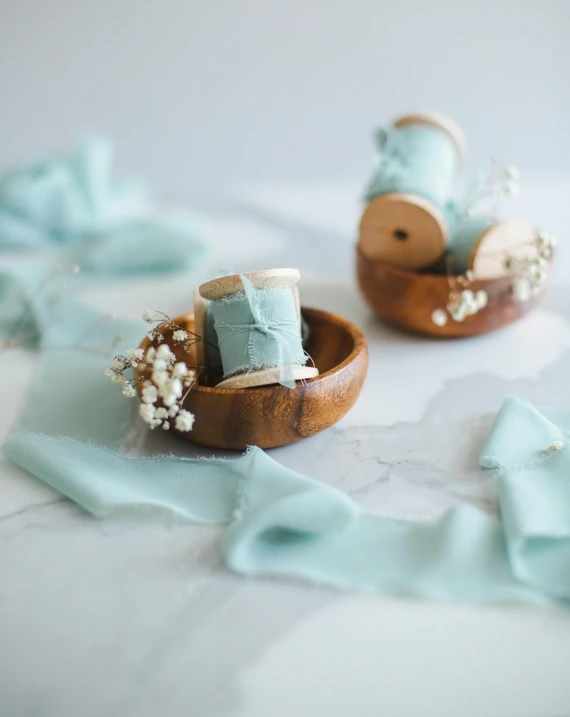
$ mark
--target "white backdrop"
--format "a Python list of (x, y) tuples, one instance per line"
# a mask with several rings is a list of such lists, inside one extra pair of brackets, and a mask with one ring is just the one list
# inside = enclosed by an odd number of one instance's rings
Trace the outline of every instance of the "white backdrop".
[(561, 173), (570, 166), (570, 71), (570, 2), (563, 0), (501, 0), (415, 2), (376, 0), (289, 0), (279, 3), (263, 0), (48, 0), (0, 0), (0, 86), (3, 90), (0, 117), (0, 161), (2, 165), (65, 145), (84, 130), (100, 130), (117, 138), (120, 166), (150, 177), (164, 194), (180, 196), (192, 188), (222, 186), (232, 182), (367, 176), (372, 154), (370, 135), (373, 126), (402, 111), (417, 108), (434, 108), (451, 114), (463, 125), (470, 141), (470, 167), (483, 165), (491, 154), (518, 165), (527, 174)]

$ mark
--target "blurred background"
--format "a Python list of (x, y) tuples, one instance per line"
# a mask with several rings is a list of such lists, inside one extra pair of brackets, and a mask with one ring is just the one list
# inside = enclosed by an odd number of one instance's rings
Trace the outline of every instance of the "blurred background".
[(551, 176), (567, 173), (570, 162), (570, 42), (570, 3), (566, 0), (480, 0), (477, 4), (445, 0), (429, 2), (387, 2), (383, 0), (290, 0), (286, 3), (220, 0), (100, 0), (96, 2), (0, 0), (0, 83), (3, 101), (0, 116), (0, 166), (68, 147), (73, 139), (90, 130), (109, 134), (117, 141), (119, 168), (150, 178), (161, 195), (178, 199), (205, 188), (212, 191), (239, 183), (367, 177), (373, 157), (371, 129), (397, 114), (418, 108), (435, 109), (449, 114), (463, 126), (469, 141), (468, 169), (485, 168), (491, 155), (518, 166), (524, 175)]

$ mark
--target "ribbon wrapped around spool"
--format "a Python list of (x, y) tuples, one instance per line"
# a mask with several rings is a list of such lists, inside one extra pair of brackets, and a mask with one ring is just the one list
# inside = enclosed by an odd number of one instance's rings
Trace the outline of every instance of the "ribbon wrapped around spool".
[(449, 231), (448, 250), (448, 269), (454, 274), (461, 274), (471, 271), (476, 279), (494, 279), (511, 273), (509, 258), (535, 260), (538, 254), (536, 243), (536, 230), (529, 222), (518, 219), (499, 220), (485, 215), (459, 217), (452, 211), (447, 213)]
[(428, 266), (437, 260), (445, 250), (447, 234), (444, 212), (464, 151), (463, 132), (450, 120), (434, 113), (418, 113), (401, 117), (390, 128), (378, 131), (377, 139), (381, 153), (377, 167), (366, 191), (367, 206), (361, 219), (359, 235), (359, 246), (363, 256), (405, 268), (418, 269)]
[[(201, 297), (207, 300), (207, 313), (211, 313), (225, 379), (217, 386), (231, 388), (244, 388), (279, 383), (290, 388), (295, 388), (295, 381), (318, 376), (318, 369), (304, 366), (309, 358), (302, 346), (301, 328), (297, 304), (298, 294), (292, 289), (299, 278), (299, 272), (295, 270), (269, 270), (220, 278), (202, 285), (199, 290)], [(208, 318), (204, 322), (207, 331)]]

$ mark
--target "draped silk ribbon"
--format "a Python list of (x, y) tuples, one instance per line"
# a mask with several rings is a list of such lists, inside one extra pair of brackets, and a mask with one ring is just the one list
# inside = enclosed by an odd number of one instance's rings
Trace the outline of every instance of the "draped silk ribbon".
[[(102, 377), (111, 344), (119, 332), (124, 336), (122, 347), (137, 345), (140, 332), (138, 324), (112, 319), (97, 323), (97, 312), (69, 298), (60, 305), (56, 343), (47, 327), (38, 367), (25, 410), (3, 449), (5, 455), (101, 519), (119, 513), (145, 513), (163, 519), (169, 513), (195, 522), (230, 523), (221, 545), (227, 568), (245, 575), (271, 575), (353, 590), (474, 602), (551, 604), (570, 600), (570, 444), (552, 454), (549, 445), (568, 442), (570, 411), (540, 412), (521, 399), (508, 398), (499, 412), (482, 453), (481, 465), (498, 470), (498, 494), (501, 522), (471, 506), (458, 506), (427, 522), (409, 522), (364, 514), (348, 496), (324, 483), (287, 469), (256, 447), (235, 460), (187, 459), (171, 455), (151, 459), (127, 458), (119, 453), (122, 439), (130, 424), (132, 403)], [(86, 343), (78, 344), (78, 338), (88, 326), (96, 326)], [(0, 302), (0, 330), (7, 304)], [(43, 306), (42, 320), (51, 309)]]

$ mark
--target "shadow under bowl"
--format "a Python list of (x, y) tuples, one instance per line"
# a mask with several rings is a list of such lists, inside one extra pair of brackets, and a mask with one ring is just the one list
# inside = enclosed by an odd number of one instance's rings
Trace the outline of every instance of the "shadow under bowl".
[[(351, 322), (330, 312), (303, 307), (302, 314), (310, 329), (310, 335), (305, 347), (320, 372), (319, 376), (308, 380), (293, 390), (280, 385), (241, 389), (220, 388), (197, 384), (190, 390), (183, 407), (193, 413), (196, 418), (192, 431), (178, 434), (194, 443), (214, 448), (243, 450), (252, 445), (267, 448), (283, 446), (313, 435), (335, 424), (351, 409), (359, 395), (367, 372), (368, 354), (365, 338), (360, 330)], [(171, 331), (163, 331), (165, 341), (170, 345), (178, 360), (186, 362), (189, 366), (196, 365), (195, 345), (187, 352), (169, 340)], [(194, 313), (189, 313), (172, 320), (188, 331), (194, 331)], [(145, 351), (156, 343), (146, 337), (139, 346)], [(146, 376), (145, 368), (134, 370), (137, 378)], [(138, 385), (139, 394), (142, 389), (142, 380)]]

